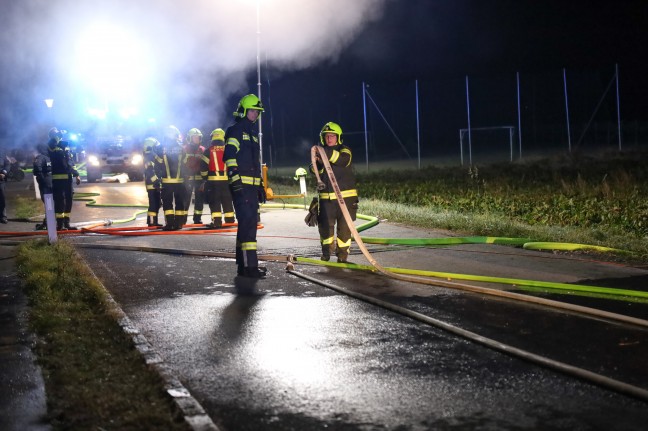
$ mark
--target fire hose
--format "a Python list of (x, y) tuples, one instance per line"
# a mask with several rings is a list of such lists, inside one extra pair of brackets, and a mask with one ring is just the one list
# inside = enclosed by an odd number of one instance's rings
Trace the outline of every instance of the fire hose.
[[(508, 345), (422, 314), (376, 298), (336, 286), (295, 271), (289, 261), (287, 271), (292, 274), (369, 303), (385, 308), (450, 332), (493, 349), (585, 380), (606, 388), (635, 397), (644, 401), (648, 401), (648, 390), (577, 367)], [(630, 320), (621, 319), (628, 323), (632, 321), (640, 326), (646, 327), (647, 321), (594, 309), (566, 304), (555, 301), (529, 297), (523, 295), (463, 284), (425, 279), (395, 273), (381, 266), (371, 255), (367, 249), (354, 224), (342, 195), (331, 166), (322, 146), (313, 146), (311, 152), (313, 167), (317, 166), (317, 155), (323, 164), (341, 210), (355, 240), (363, 254), (375, 269), (384, 275), (398, 280), (463, 290), (510, 298), (524, 302), (536, 303), (606, 318), (626, 317)], [(323, 183), (316, 167), (314, 171), (317, 179), (318, 190), (322, 188)]]

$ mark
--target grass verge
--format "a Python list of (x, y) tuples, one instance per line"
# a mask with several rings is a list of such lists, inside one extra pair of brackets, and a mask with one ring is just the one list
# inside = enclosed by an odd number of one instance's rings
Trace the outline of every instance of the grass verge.
[(36, 353), (44, 374), (50, 419), (54, 429), (153, 430), (185, 430), (189, 429), (163, 388), (163, 381), (153, 370), (149, 369), (129, 338), (111, 314), (103, 288), (89, 271), (71, 245), (62, 240), (53, 246), (42, 240), (33, 240), (20, 245), (17, 258), (19, 275), (23, 278), (26, 292), (30, 302), (30, 324), (38, 338)]
[(12, 204), (15, 208), (15, 218), (22, 220), (28, 220), (31, 218), (44, 213), (43, 205), (41, 201), (36, 199), (32, 197), (30, 198), (18, 196), (13, 200)]

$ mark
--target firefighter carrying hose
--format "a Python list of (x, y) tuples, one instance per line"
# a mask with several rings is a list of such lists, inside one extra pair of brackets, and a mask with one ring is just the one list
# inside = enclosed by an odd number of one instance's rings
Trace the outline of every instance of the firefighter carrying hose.
[(264, 110), (263, 106), (258, 97), (252, 94), (248, 94), (241, 99), (235, 112), (235, 123), (228, 128), (225, 135), (225, 148), (223, 157), (225, 161), (230, 189), (238, 222), (236, 249), (237, 275), (254, 278), (263, 278), (266, 273), (266, 268), (258, 266), (257, 245), (256, 237), (259, 203), (264, 203), (266, 199), (264, 187), (261, 175), (260, 152), (260, 146), (258, 136), (258, 119)]
[(198, 128), (191, 128), (187, 134), (187, 143), (184, 148), (185, 153), (183, 161), (185, 170), (185, 185), (186, 191), (185, 210), (187, 214), (191, 203), (192, 192), (195, 197), (194, 205), (193, 220), (193, 224), (202, 224), (202, 215), (204, 206), (205, 194), (202, 187), (201, 162), (205, 149), (202, 145), (203, 134)]
[(184, 183), (183, 170), (183, 165), (184, 152), (183, 152), (181, 135), (179, 131), (176, 127), (171, 125), (165, 128), (163, 142), (156, 151), (155, 174), (161, 179), (162, 187), (161, 196), (163, 209), (165, 217), (165, 225), (162, 230), (180, 230), (187, 220), (187, 212), (185, 208), (186, 191)]
[(73, 163), (67, 142), (62, 140), (62, 132), (55, 127), (48, 132), (49, 139), (48, 146), (52, 169), (52, 184), (55, 215), (57, 222), (57, 230), (77, 230), (70, 225), (70, 215), (72, 208), (73, 189), (72, 182), (74, 177), (77, 185), (81, 183), (79, 174), (76, 170)]
[[(310, 169), (317, 169), (324, 186), (319, 192), (319, 205), (318, 226), (322, 250), (321, 260), (328, 261), (332, 253), (336, 253), (338, 263), (346, 263), (351, 243), (351, 233), (338, 202), (328, 174), (318, 155), (316, 165)], [(342, 128), (334, 122), (328, 122), (323, 127), (320, 133), (320, 144), (324, 147), (326, 155), (330, 163), (335, 177), (352, 219), (355, 220), (358, 206), (358, 196), (352, 162), (352, 153), (349, 147), (342, 144)], [(337, 222), (337, 240), (335, 236), (335, 226)]]
[(201, 173), (203, 180), (202, 188), (204, 189), (207, 201), (210, 207), (212, 222), (209, 226), (211, 228), (218, 228), (222, 227), (222, 220), (224, 215), (225, 223), (234, 223), (234, 209), (231, 195), (228, 184), (225, 164), (223, 158), (225, 147), (225, 130), (218, 128), (211, 132), (211, 146), (205, 150), (201, 160)]
[(160, 144), (158, 140), (152, 137), (148, 137), (144, 141), (143, 155), (144, 161), (144, 182), (147, 190), (148, 200), (147, 223), (148, 227), (158, 227), (162, 226), (158, 221), (158, 217), (159, 211), (162, 205), (161, 196), (161, 181), (155, 172), (155, 164), (157, 159), (160, 164), (163, 160), (156, 155), (160, 150)]

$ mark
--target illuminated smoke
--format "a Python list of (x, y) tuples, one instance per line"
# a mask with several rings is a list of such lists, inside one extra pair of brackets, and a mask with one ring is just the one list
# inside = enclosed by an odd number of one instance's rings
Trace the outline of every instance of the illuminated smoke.
[[(16, 122), (39, 116), (41, 120), (53, 113), (45, 109), (43, 98), (54, 98), (59, 121), (84, 114), (87, 108), (131, 103), (139, 106), (141, 115), (156, 115), (160, 121), (175, 123), (180, 129), (208, 124), (212, 127), (225, 126), (231, 119), (231, 97), (256, 91), (257, 1), (227, 0), (99, 0), (84, 2), (76, 0), (22, 0), (2, 3), (0, 23), (3, 27), (0, 43), (5, 55), (0, 88), (4, 94), (11, 92), (10, 102), (4, 102), (0, 121)], [(322, 62), (335, 62), (338, 56), (368, 21), (375, 20), (381, 15), (385, 0), (259, 0), (262, 62), (281, 70), (295, 70), (308, 68)], [(25, 105), (27, 109), (8, 109), (8, 103)], [(125, 79), (118, 85), (109, 80), (120, 77)], [(110, 46), (109, 38), (124, 50)], [(89, 39), (103, 34), (94, 42)]]

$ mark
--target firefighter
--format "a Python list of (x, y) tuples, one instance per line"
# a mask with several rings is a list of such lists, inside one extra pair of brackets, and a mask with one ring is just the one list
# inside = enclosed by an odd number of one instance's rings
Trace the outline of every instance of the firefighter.
[(9, 159), (4, 150), (5, 149), (0, 148), (0, 223), (7, 224), (8, 220), (6, 212), (5, 185), (7, 178), (8, 173), (11, 168), (11, 163)]
[(72, 184), (74, 178), (78, 186), (81, 182), (80, 177), (73, 164), (69, 149), (67, 142), (62, 140), (62, 132), (55, 127), (48, 132), (49, 139), (48, 146), (52, 169), (52, 184), (55, 214), (57, 222), (57, 230), (77, 230), (70, 225), (70, 216), (72, 208), (73, 189)]
[[(351, 231), (343, 215), (330, 180), (318, 155), (316, 165), (310, 169), (318, 169), (324, 188), (319, 191), (319, 205), (318, 226), (322, 250), (321, 260), (329, 261), (332, 253), (337, 254), (337, 263), (346, 263), (348, 258), (349, 250), (351, 243)], [(328, 122), (323, 127), (320, 133), (320, 143), (324, 148), (328, 159), (331, 165), (334, 175), (352, 219), (355, 220), (358, 206), (358, 196), (352, 162), (352, 153), (349, 147), (343, 144), (341, 127), (333, 122)], [(335, 233), (335, 227), (337, 223), (337, 239)]]
[(157, 155), (160, 145), (159, 141), (153, 137), (149, 137), (144, 140), (143, 156), (144, 160), (144, 182), (147, 190), (148, 198), (147, 225), (150, 227), (161, 227), (158, 221), (158, 217), (159, 211), (162, 205), (161, 194), (161, 181), (155, 172), (155, 166), (156, 160), (163, 162)]
[(237, 274), (245, 277), (262, 278), (266, 275), (266, 268), (258, 266), (256, 232), (257, 234), (257, 219), (259, 208), (259, 203), (264, 203), (266, 199), (261, 173), (260, 154), (260, 146), (258, 136), (258, 120), (264, 109), (259, 98), (251, 93), (241, 98), (237, 109), (234, 113), (235, 123), (228, 128), (225, 135), (225, 148), (223, 157), (226, 165), (229, 185), (238, 222), (236, 248)]
[(232, 199), (227, 180), (225, 164), (223, 160), (223, 155), (225, 147), (225, 130), (218, 128), (211, 132), (211, 146), (205, 150), (201, 162), (201, 173), (203, 180), (203, 186), (210, 209), (212, 222), (209, 226), (211, 228), (218, 228), (222, 227), (222, 220), (224, 215), (225, 223), (234, 223), (234, 209)]
[(204, 206), (205, 196), (204, 187), (202, 187), (201, 162), (205, 149), (202, 145), (203, 134), (198, 128), (191, 128), (187, 134), (187, 143), (184, 149), (185, 154), (183, 160), (185, 172), (185, 179), (186, 195), (185, 210), (188, 212), (191, 201), (192, 192), (195, 197), (194, 203), (193, 220), (193, 224), (202, 224), (202, 215)]
[[(36, 179), (39, 189), (41, 199), (44, 204), (45, 198), (45, 194), (53, 194), (52, 167), (48, 145), (44, 144), (39, 144), (37, 147), (38, 154), (34, 157), (33, 164), (33, 174)], [(38, 230), (47, 230), (46, 216), (42, 223), (36, 224), (35, 229)]]
[(183, 174), (183, 161), (184, 155), (181, 135), (179, 131), (175, 126), (171, 125), (165, 129), (163, 141), (156, 152), (155, 173), (161, 180), (162, 186), (161, 194), (163, 210), (165, 217), (165, 225), (162, 230), (180, 230), (187, 220), (187, 213), (185, 206), (186, 193)]

